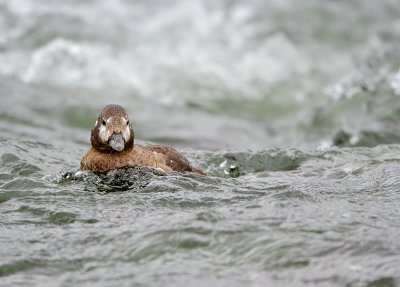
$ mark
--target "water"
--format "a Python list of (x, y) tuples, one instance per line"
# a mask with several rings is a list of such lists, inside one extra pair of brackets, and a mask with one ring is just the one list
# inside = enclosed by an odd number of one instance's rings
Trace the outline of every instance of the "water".
[[(396, 0), (368, 1), (244, 1), (64, 1), (0, 1), (0, 286), (400, 286), (400, 280), (400, 124), (400, 7)], [(157, 175), (147, 168), (112, 171), (103, 175), (78, 172), (80, 159), (88, 146), (89, 132), (101, 108), (110, 102), (125, 106), (131, 117), (138, 143), (158, 143), (175, 146), (208, 173), (208, 177), (176, 173)]]

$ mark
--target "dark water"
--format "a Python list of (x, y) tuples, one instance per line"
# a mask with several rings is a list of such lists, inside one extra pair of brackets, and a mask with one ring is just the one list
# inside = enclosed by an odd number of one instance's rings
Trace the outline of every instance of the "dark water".
[[(400, 286), (400, 5), (396, 0), (370, 1), (258, 1), (42, 1), (0, 1), (0, 286)], [(100, 109), (107, 103), (123, 104), (130, 113), (138, 143), (152, 142), (175, 146), (208, 173), (208, 177), (174, 173), (160, 176), (145, 168), (120, 170), (100, 175), (79, 172), (79, 160), (88, 146), (89, 132)]]

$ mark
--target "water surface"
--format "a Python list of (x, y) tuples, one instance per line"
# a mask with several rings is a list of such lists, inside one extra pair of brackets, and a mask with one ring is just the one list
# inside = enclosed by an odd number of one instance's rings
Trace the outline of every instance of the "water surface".
[[(398, 286), (400, 282), (400, 100), (400, 21), (400, 7), (396, 1), (386, 0), (371, 3), (364, 1), (258, 1), (70, 1), (63, 3), (48, 1), (0, 1), (0, 286)], [(208, 173), (208, 177), (175, 173), (160, 176), (147, 169), (129, 169), (100, 174), (78, 172), (80, 159), (88, 146), (90, 130), (101, 108), (109, 102), (124, 105), (129, 112), (138, 144), (156, 143), (174, 146)]]

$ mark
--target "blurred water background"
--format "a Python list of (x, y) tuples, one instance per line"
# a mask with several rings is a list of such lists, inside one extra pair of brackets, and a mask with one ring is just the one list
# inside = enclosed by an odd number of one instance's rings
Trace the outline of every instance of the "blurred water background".
[[(364, 1), (360, 0), (249, 1), (229, 0), (160, 1), (96, 0), (78, 1), (0, 0), (0, 286), (400, 286), (400, 6), (397, 0)], [(89, 144), (89, 133), (101, 108), (111, 102), (125, 106), (133, 123), (138, 144), (159, 143), (176, 147), (210, 174), (205, 178), (187, 174), (156, 176), (145, 170), (114, 171), (106, 175), (87, 174), (76, 177), (80, 159)]]

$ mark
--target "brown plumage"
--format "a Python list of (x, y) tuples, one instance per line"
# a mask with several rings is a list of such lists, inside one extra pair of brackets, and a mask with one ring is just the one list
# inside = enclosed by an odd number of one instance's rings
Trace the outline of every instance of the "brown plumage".
[(99, 116), (94, 127), (91, 131), (91, 146), (82, 158), (80, 168), (83, 170), (102, 171), (103, 172), (122, 167), (137, 167), (146, 166), (156, 168), (160, 168), (166, 172), (176, 171), (183, 172), (194, 172), (202, 175), (206, 175), (203, 171), (197, 168), (193, 168), (188, 160), (178, 151), (171, 147), (156, 145), (151, 145), (143, 147), (134, 144), (134, 134), (126, 112), (122, 106), (116, 105), (107, 105), (102, 111)]

